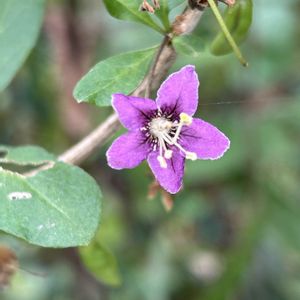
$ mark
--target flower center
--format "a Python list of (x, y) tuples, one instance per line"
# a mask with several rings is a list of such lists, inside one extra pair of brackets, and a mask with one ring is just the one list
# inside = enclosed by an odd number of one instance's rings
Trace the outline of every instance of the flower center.
[(172, 129), (173, 123), (169, 120), (163, 117), (157, 117), (151, 120), (149, 128), (150, 128), (150, 132), (153, 136), (158, 137), (162, 135), (169, 134), (170, 130)]
[(187, 159), (195, 160), (197, 157), (196, 153), (185, 150), (178, 142), (180, 135), (183, 126), (189, 126), (192, 122), (192, 117), (191, 117), (185, 113), (181, 113), (179, 123), (177, 120), (173, 121), (166, 117), (161, 115), (159, 112), (148, 124), (147, 128), (144, 127), (140, 130), (146, 130), (149, 132), (145, 135), (149, 137), (154, 151), (159, 147), (159, 154), (157, 158), (162, 168), (167, 168), (167, 164), (166, 159), (171, 159), (173, 151), (170, 149), (170, 146), (174, 146), (181, 150)]

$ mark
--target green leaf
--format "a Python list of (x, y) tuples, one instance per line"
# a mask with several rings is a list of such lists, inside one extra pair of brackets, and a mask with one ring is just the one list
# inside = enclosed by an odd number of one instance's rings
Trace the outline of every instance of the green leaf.
[(108, 285), (117, 286), (121, 284), (121, 280), (119, 271), (116, 259), (110, 251), (99, 242), (95, 239), (88, 247), (84, 247), (80, 248), (80, 255), (84, 264), (91, 273), (99, 280)]
[(55, 161), (56, 157), (48, 152), (42, 148), (37, 146), (33, 146), (27, 145), (29, 146), (13, 147), (4, 145), (0, 145), (0, 163), (11, 163), (19, 165), (39, 165), (51, 161)]
[(159, 25), (154, 22), (147, 12), (144, 12), (140, 11), (140, 9), (141, 1), (139, 0), (104, 0), (104, 3), (109, 13), (114, 17), (118, 19), (133, 21), (141, 23), (148, 26), (161, 33), (164, 33), (164, 31)]
[(28, 0), (24, 1), (16, 0), (1, 0), (0, 3), (0, 71), (0, 91), (4, 89), (10, 82), (15, 74), (22, 65), (31, 50), (35, 44), (42, 22), (43, 17), (45, 0)]
[(98, 106), (106, 106), (111, 105), (111, 95), (114, 93), (119, 93), (128, 94), (133, 91), (142, 80), (148, 68), (157, 47), (147, 49), (133, 52), (130, 52), (122, 54), (112, 57), (100, 62), (91, 69), (77, 84), (74, 91), (74, 96), (78, 102), (87, 102), (96, 104)]
[[(224, 17), (224, 21), (234, 40), (238, 45), (242, 43), (245, 39), (250, 28), (252, 22), (252, 18), (253, 8), (252, 0), (240, 0), (232, 7), (228, 7), (225, 12)], [(233, 48), (229, 44), (225, 35), (221, 30), (211, 44), (210, 49), (211, 53), (217, 56), (227, 54), (233, 51)]]
[(194, 35), (183, 35), (185, 36), (180, 36), (173, 39), (173, 44), (175, 48), (176, 52), (185, 55), (192, 57), (197, 57), (203, 53), (205, 49), (205, 45), (203, 41), (198, 36)]
[(160, 9), (156, 10), (155, 14), (156, 14), (158, 18), (162, 21), (162, 23), (164, 26), (166, 31), (169, 31), (170, 27), (169, 17), (169, 9), (168, 0), (161, 0), (160, 3)]
[(0, 168), (0, 209), (1, 213), (0, 224), (0, 230), (24, 239), (28, 242), (34, 244), (47, 247), (68, 247), (82, 245), (87, 245), (92, 238), (99, 224), (101, 193), (97, 184), (89, 175), (79, 168), (59, 162), (55, 164), (52, 168), (38, 172), (35, 176), (27, 177)]

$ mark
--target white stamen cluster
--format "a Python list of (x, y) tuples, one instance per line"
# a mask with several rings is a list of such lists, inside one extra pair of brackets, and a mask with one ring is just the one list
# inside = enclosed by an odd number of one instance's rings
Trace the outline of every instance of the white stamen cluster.
[(174, 146), (181, 150), (181, 152), (185, 155), (186, 159), (196, 160), (197, 158), (196, 153), (185, 150), (178, 142), (180, 138), (180, 134), (183, 126), (189, 126), (192, 122), (192, 117), (191, 117), (185, 113), (181, 113), (179, 123), (177, 120), (173, 121), (171, 119), (172, 115), (166, 116), (162, 115), (160, 111), (155, 117), (153, 117), (146, 127), (141, 128), (142, 131), (147, 131), (146, 136), (150, 141), (155, 152), (158, 146), (159, 148), (159, 154), (157, 158), (162, 168), (167, 168), (167, 163), (166, 159), (171, 159), (173, 152), (170, 148), (170, 146)]

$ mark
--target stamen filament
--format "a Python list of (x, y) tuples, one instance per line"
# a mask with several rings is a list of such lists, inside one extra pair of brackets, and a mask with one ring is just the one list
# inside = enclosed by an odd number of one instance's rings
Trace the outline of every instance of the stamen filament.
[(165, 158), (163, 156), (163, 149), (165, 152), (165, 157), (166, 155), (166, 151), (168, 151), (166, 147), (165, 143), (162, 137), (158, 137), (160, 149), (159, 150), (159, 156), (157, 158), (159, 162), (161, 167), (163, 168), (167, 168), (167, 164)]
[(163, 148), (161, 141), (161, 138), (159, 138), (159, 156), (163, 157), (162, 156)]
[(176, 142), (179, 137), (179, 135), (183, 126), (183, 123), (179, 122), (181, 123), (179, 123), (174, 136), (173, 138), (174, 142), (175, 140)]
[(195, 160), (197, 159), (197, 155), (196, 153), (185, 150), (180, 144), (175, 141), (171, 140), (171, 139), (168, 135), (164, 134), (164, 138), (169, 144), (174, 145), (178, 148), (185, 154), (186, 158), (191, 160)]

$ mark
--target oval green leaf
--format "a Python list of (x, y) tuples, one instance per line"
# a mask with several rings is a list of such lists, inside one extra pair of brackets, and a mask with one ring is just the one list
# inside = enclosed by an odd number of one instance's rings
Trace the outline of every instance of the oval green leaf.
[(0, 223), (0, 230), (23, 239), (30, 243), (46, 247), (69, 247), (83, 245), (87, 245), (93, 237), (99, 224), (101, 193), (95, 180), (82, 170), (80, 168), (62, 163), (55, 163), (55, 165), (47, 170), (38, 172), (35, 176), (27, 177), (0, 168), (0, 210), (1, 214)]
[(15, 74), (22, 65), (31, 50), (35, 44), (42, 22), (43, 17), (45, 0), (28, 0), (24, 1), (16, 0), (1, 0), (0, 3), (0, 80), (0, 90), (3, 90), (10, 82)]
[(104, 3), (110, 15), (118, 19), (126, 20), (131, 21), (138, 22), (143, 24), (154, 29), (155, 30), (161, 33), (164, 33), (164, 30), (157, 24), (152, 19), (147, 12), (144, 12), (140, 11), (140, 6), (142, 2), (143, 1), (137, 0), (104, 0)]
[[(225, 12), (224, 19), (225, 23), (231, 34), (233, 38), (238, 45), (242, 43), (246, 38), (248, 32), (250, 28), (252, 22), (252, 18), (253, 8), (252, 0), (238, 0), (233, 7), (228, 7)], [(211, 44), (210, 48), (210, 52), (214, 55), (218, 56), (227, 54), (233, 51), (232, 47), (229, 44), (223, 32), (221, 30)]]
[(100, 62), (91, 69), (77, 84), (74, 91), (74, 97), (79, 102), (87, 102), (95, 104), (98, 106), (106, 106), (111, 105), (111, 95), (114, 93), (119, 93), (128, 94), (133, 91), (142, 80), (148, 68), (157, 47), (147, 49), (133, 52), (130, 52), (122, 54), (112, 57)]

